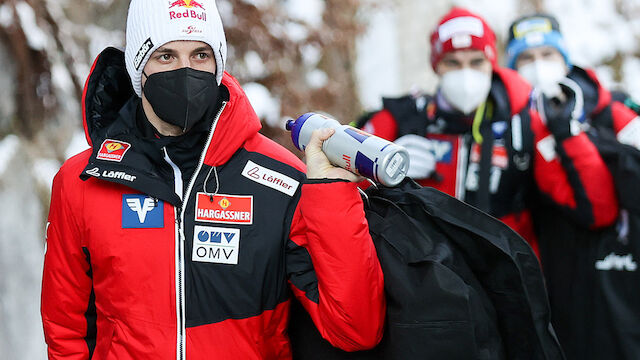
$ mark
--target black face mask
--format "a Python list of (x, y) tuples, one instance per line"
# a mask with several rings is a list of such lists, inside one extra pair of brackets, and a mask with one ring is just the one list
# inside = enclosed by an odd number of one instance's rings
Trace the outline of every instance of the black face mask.
[(219, 90), (216, 80), (215, 74), (186, 67), (175, 70), (155, 73), (147, 77), (143, 90), (144, 94), (158, 117), (166, 122), (180, 127), (183, 132), (187, 132), (197, 123), (205, 119), (206, 115), (216, 106)]

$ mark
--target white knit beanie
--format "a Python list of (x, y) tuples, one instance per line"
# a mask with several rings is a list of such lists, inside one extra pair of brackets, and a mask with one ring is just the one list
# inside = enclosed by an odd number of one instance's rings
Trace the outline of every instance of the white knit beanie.
[(226, 41), (222, 23), (214, 0), (131, 0), (127, 20), (125, 56), (126, 67), (136, 94), (141, 97), (141, 74), (150, 56), (157, 48), (171, 41), (184, 40), (202, 41), (210, 45), (213, 50), (216, 62), (216, 76), (217, 84), (221, 83), (225, 65), (227, 52)]

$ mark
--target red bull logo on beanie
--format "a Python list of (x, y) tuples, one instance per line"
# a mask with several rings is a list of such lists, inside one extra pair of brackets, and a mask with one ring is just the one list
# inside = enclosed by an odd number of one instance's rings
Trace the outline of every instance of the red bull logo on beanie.
[(102, 144), (96, 158), (102, 160), (120, 162), (128, 150), (132, 146), (128, 143), (124, 142), (110, 139), (106, 139)]
[(179, 1), (172, 2), (170, 6), (170, 8), (172, 8), (176, 6), (180, 7), (193, 8), (191, 7), (199, 8), (204, 10), (204, 8), (201, 4), (194, 0), (177, 0)]
[(206, 14), (205, 9), (202, 4), (194, 0), (178, 0), (169, 3), (169, 18), (172, 19), (191, 18), (206, 21)]

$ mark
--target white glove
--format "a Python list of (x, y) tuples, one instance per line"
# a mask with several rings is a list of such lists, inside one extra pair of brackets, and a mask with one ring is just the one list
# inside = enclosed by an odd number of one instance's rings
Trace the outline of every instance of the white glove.
[(431, 141), (424, 137), (413, 134), (407, 134), (395, 140), (394, 143), (403, 147), (408, 151), (410, 160), (409, 169), (407, 175), (408, 176), (414, 179), (424, 179), (430, 177), (435, 170), (436, 162)]

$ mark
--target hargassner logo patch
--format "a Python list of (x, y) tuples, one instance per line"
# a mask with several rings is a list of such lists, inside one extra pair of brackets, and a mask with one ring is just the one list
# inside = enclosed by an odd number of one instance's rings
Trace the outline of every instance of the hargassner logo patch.
[(96, 157), (97, 159), (118, 162), (122, 160), (125, 154), (131, 146), (129, 143), (124, 142), (110, 139), (106, 139), (102, 144), (98, 153)]
[(201, 262), (225, 264), (238, 264), (238, 256), (240, 237), (240, 230), (238, 229), (195, 225), (194, 229), (194, 233), (192, 257), (192, 261)]
[(195, 221), (234, 224), (243, 224), (247, 225), (252, 224), (253, 216), (253, 196), (245, 196), (218, 194), (210, 195), (205, 193), (199, 192), (196, 198), (196, 202)]
[(160, 228), (164, 227), (164, 219), (163, 202), (157, 199), (145, 195), (131, 194), (124, 194), (122, 202), (122, 228)]
[(139, 68), (143, 60), (151, 49), (152, 49), (154, 45), (153, 44), (151, 40), (151, 38), (148, 38), (142, 45), (138, 51), (134, 59), (134, 66), (136, 70), (139, 70)]
[(242, 175), (251, 180), (284, 193), (292, 197), (299, 185), (299, 182), (289, 177), (277, 172), (261, 166), (251, 161), (248, 161), (243, 170)]

